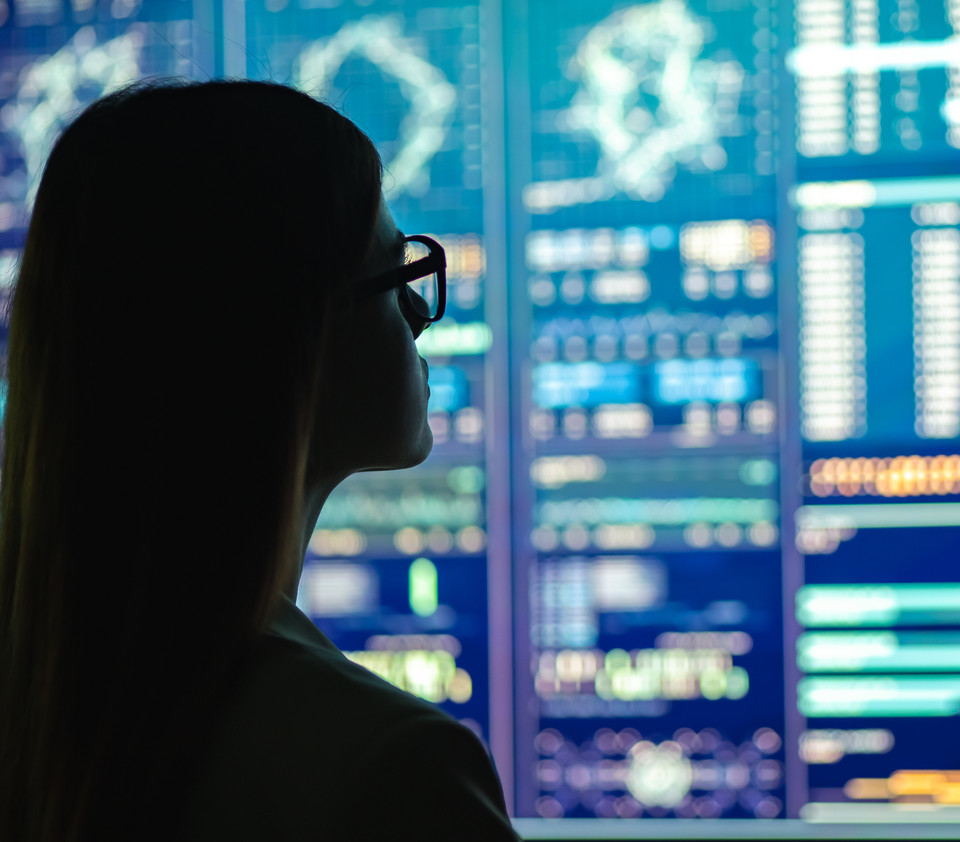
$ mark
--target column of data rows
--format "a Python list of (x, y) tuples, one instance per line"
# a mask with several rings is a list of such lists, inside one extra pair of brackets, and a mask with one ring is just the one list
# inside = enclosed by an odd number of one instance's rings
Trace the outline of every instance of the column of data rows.
[(952, 438), (960, 435), (960, 230), (953, 228), (935, 228), (915, 232), (912, 237), (913, 261), (914, 334), (916, 433), (925, 438)]
[(801, 404), (802, 434), (808, 441), (839, 441), (863, 435), (866, 425), (866, 404), (863, 239), (858, 233), (836, 233), (805, 234), (799, 241)]
[[(844, 73), (834, 69), (818, 67), (814, 62), (796, 67), (797, 149), (800, 154), (807, 157), (841, 155), (848, 151), (849, 139), (847, 97), (847, 81)], [(796, 44), (799, 51), (832, 46), (841, 47), (845, 44), (846, 34), (845, 0), (797, 0), (795, 8)]]
[[(948, 90), (943, 105), (942, 113), (947, 126), (947, 143), (954, 148), (960, 148), (960, 64), (952, 63), (946, 67), (948, 82)], [(960, 36), (960, 0), (947, 0), (947, 18), (953, 29), (954, 37)]]
[[(852, 138), (854, 151), (861, 154), (871, 154), (877, 151), (880, 145), (880, 75), (876, 68), (858, 70), (852, 77)], [(852, 7), (851, 32), (853, 45), (866, 46), (879, 43), (879, 13), (877, 0), (853, 0)]]

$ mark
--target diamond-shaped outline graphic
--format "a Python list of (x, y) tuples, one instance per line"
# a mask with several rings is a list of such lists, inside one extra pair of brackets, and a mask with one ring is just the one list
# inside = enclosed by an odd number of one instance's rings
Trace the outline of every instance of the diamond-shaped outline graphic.
[(320, 99), (330, 89), (337, 72), (346, 59), (354, 54), (364, 57), (384, 73), (397, 81), (402, 94), (412, 107), (400, 125), (400, 149), (384, 168), (391, 174), (393, 183), (383, 187), (387, 197), (406, 191), (426, 173), (429, 162), (444, 143), (456, 98), (456, 90), (439, 69), (424, 59), (403, 35), (402, 18), (392, 15), (383, 16), (369, 15), (357, 21), (347, 23), (331, 37), (313, 42), (301, 51), (295, 63), (295, 83), (302, 90)]

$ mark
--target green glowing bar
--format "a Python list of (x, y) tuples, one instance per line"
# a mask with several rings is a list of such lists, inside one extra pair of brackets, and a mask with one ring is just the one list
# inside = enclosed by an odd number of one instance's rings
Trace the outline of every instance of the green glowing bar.
[(816, 677), (802, 679), (798, 684), (798, 708), (801, 714), (808, 717), (927, 717), (952, 716), (960, 713), (960, 678), (953, 676), (910, 677), (851, 678), (845, 677)]
[(488, 351), (492, 345), (493, 340), (491, 327), (483, 322), (458, 323), (454, 322), (443, 323), (438, 322), (422, 333), (416, 340), (418, 350), (422, 356), (450, 356), (483, 354)]
[(832, 528), (897, 528), (920, 527), (947, 527), (960, 526), (960, 503), (880, 503), (876, 504), (830, 505), (816, 505), (804, 506), (797, 510), (796, 517), (797, 527), (803, 529)]
[(368, 493), (363, 490), (355, 488), (346, 493), (332, 496), (324, 506), (317, 524), (318, 528), (334, 529), (360, 526), (365, 529), (373, 531), (377, 529), (394, 530), (406, 527), (428, 528), (439, 525), (454, 529), (475, 525), (482, 525), (484, 514), (482, 498), (479, 494), (459, 495), (408, 492), (399, 497), (380, 493)]
[(579, 498), (564, 500), (550, 500), (539, 507), (539, 523), (557, 526), (609, 524), (632, 524), (641, 523), (653, 525), (677, 526), (697, 523), (750, 523), (775, 521), (778, 515), (778, 504), (771, 499), (741, 498), (690, 498), (668, 499), (590, 498)]
[(409, 601), (411, 609), (416, 615), (423, 617), (433, 616), (438, 607), (438, 578), (436, 566), (429, 559), (423, 558), (418, 558), (411, 565), (409, 571)]
[(897, 633), (885, 632), (818, 632), (801, 635), (797, 642), (797, 663), (804, 672), (916, 672), (924, 671), (957, 672), (960, 668), (960, 632), (917, 632)]
[(960, 624), (960, 585), (952, 583), (938, 584), (817, 585), (806, 586), (798, 590), (796, 597), (797, 619), (804, 627), (857, 626), (879, 627), (900, 624)]

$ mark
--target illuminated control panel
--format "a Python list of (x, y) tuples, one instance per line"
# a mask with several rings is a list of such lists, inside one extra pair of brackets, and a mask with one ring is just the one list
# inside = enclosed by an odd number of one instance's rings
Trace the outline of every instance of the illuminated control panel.
[(793, 0), (794, 48), (786, 54), (786, 65), (795, 80), (796, 115), (795, 136), (797, 152), (806, 160), (842, 158), (849, 165), (876, 158), (886, 164), (897, 162), (928, 163), (944, 156), (953, 157), (960, 144), (960, 75), (956, 62), (956, 36), (960, 30), (960, 7), (952, 0), (904, 0), (894, 3), (883, 0)]
[(795, 89), (796, 184), (787, 190), (796, 221), (799, 405), (802, 465), (795, 548), (803, 574), (795, 593), (797, 708), (805, 723), (799, 739), (807, 786), (799, 815), (815, 821), (905, 821), (917, 808), (942, 821), (956, 820), (959, 802), (952, 763), (941, 747), (957, 742), (960, 671), (954, 653), (960, 621), (957, 610), (958, 578), (951, 562), (960, 505), (960, 486), (954, 480), (960, 424), (960, 181), (953, 175), (960, 161), (957, 42), (960, 8), (956, 2), (797, 1), (793, 7), (795, 42), (784, 58)]
[(919, 823), (948, 832), (960, 818), (960, 768), (945, 748), (960, 744), (960, 579), (954, 565), (960, 495), (960, 0), (435, 0), (252, 0), (244, 4), (178, 0), (157, 2), (0, 2), (0, 317), (49, 141), (79, 107), (122, 83), (145, 75), (236, 76), (287, 82), (341, 109), (375, 140), (384, 161), (384, 194), (401, 231), (435, 236), (447, 251), (447, 315), (416, 339), (429, 368), (432, 454), (417, 468), (352, 475), (329, 496), (309, 543), (296, 603), (350, 659), (466, 723), (490, 749), (523, 836), (538, 839), (537, 819), (700, 820), (704, 839), (737, 822), (816, 835), (825, 823), (862, 824), (867, 837), (882, 824)]
[(526, 38), (529, 132), (530, 182), (518, 187), (524, 213), (522, 252), (514, 263), (527, 295), (515, 297), (512, 329), (520, 386), (515, 432), (516, 694), (516, 796), (519, 815), (558, 817), (772, 817), (784, 815), (782, 630), (780, 594), (779, 331), (774, 123), (775, 23), (773, 3), (725, 8), (664, 0), (650, 3), (569, 3), (529, 2)]

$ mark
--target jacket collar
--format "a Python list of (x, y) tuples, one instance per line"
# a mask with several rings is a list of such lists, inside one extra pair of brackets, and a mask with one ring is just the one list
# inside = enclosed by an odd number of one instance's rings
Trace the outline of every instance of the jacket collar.
[(319, 649), (328, 655), (334, 653), (345, 658), (340, 651), (317, 627), (286, 594), (283, 594), (276, 613), (267, 630), (267, 634), (293, 641), (311, 649)]

